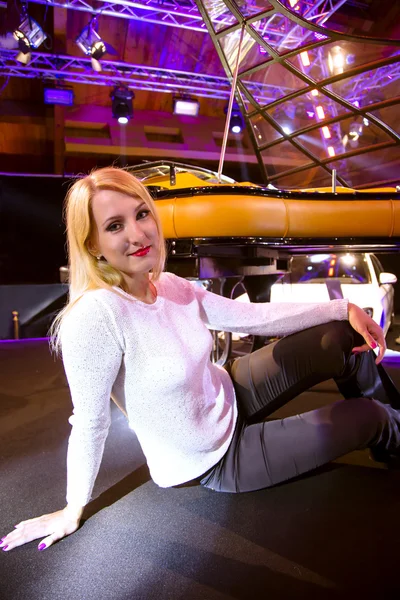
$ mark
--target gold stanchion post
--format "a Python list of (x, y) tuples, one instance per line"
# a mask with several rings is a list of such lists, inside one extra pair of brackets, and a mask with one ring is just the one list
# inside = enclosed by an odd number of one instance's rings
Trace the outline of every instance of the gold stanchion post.
[(18, 311), (12, 311), (13, 321), (14, 339), (19, 339), (19, 315)]

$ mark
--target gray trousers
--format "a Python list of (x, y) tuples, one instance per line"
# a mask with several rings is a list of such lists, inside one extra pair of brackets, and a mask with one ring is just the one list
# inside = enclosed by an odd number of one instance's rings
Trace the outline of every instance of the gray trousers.
[[(375, 366), (375, 356), (372, 351), (355, 355), (350, 350), (364, 341), (347, 322), (331, 322), (288, 336), (230, 363), (227, 367), (234, 384), (238, 405), (239, 415), (232, 441), (224, 457), (200, 479), (201, 484), (216, 491), (245, 492), (272, 486), (316, 468), (353, 450), (372, 447), (379, 453), (390, 453), (400, 447), (400, 413), (395, 407), (400, 407), (400, 395), (383, 368)], [(334, 379), (345, 400), (302, 414), (282, 419), (264, 420), (273, 412), (310, 387), (330, 378)]]

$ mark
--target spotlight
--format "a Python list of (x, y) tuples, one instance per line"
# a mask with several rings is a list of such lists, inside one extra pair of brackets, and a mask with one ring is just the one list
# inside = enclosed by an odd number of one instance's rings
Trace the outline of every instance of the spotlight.
[(336, 46), (331, 49), (328, 53), (328, 67), (332, 75), (335, 75), (343, 73), (346, 62), (346, 56), (340, 46)]
[(194, 116), (198, 117), (199, 111), (200, 106), (198, 100), (186, 96), (178, 97), (178, 96), (173, 98), (173, 114), (179, 115)]
[(345, 149), (348, 143), (352, 148), (356, 148), (359, 144), (359, 139), (363, 133), (363, 128), (364, 124), (362, 119), (357, 121), (353, 121), (349, 126), (348, 131), (343, 137), (342, 142)]
[(241, 133), (244, 127), (244, 124), (243, 119), (241, 114), (237, 114), (232, 114), (230, 122), (230, 128), (232, 132), (232, 133), (237, 134)]
[(110, 96), (112, 100), (112, 113), (113, 117), (117, 119), (120, 124), (128, 124), (129, 119), (133, 117), (133, 105), (132, 101), (134, 97), (134, 92), (125, 87), (121, 86), (117, 86), (111, 93)]
[(22, 22), (13, 34), (18, 43), (19, 52), (16, 58), (16, 60), (23, 64), (28, 64), (31, 59), (31, 50), (39, 47), (47, 37), (43, 30), (38, 23), (27, 14), (24, 14)]
[(106, 52), (113, 54), (117, 54), (114, 49), (103, 41), (97, 31), (98, 27), (97, 17), (92, 17), (89, 23), (82, 31), (76, 39), (76, 43), (81, 50), (88, 56), (91, 56), (91, 64), (94, 71), (99, 72), (102, 70), (100, 62), (99, 62)]
[[(234, 102), (232, 109), (229, 127), (231, 132), (235, 134), (240, 134), (243, 130), (245, 126), (244, 120), (238, 105)], [(226, 106), (224, 111), (226, 115), (228, 111), (228, 106)]]

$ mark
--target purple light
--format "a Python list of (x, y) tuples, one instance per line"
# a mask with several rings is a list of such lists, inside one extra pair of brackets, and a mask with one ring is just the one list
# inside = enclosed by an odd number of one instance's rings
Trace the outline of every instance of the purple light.
[(327, 36), (318, 32), (314, 32), (314, 37), (318, 40), (322, 40), (327, 38)]
[(314, 118), (315, 114), (315, 112), (310, 110), (305, 111), (307, 112), (307, 116), (310, 118)]
[(398, 363), (400, 364), (400, 352), (395, 351), (390, 349), (388, 349), (385, 354), (383, 361), (385, 362)]
[(259, 45), (259, 52), (262, 54), (267, 54), (267, 52), (265, 48), (263, 46)]
[(353, 105), (357, 107), (358, 109), (360, 105), (360, 104), (358, 100), (355, 100), (353, 103)]
[(68, 88), (44, 88), (44, 103), (47, 104), (73, 106), (74, 102), (74, 93), (72, 89)]

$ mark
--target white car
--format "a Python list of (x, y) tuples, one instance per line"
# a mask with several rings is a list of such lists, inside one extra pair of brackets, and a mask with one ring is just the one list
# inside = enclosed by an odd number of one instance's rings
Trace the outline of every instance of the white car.
[(391, 324), (394, 310), (394, 294), (393, 285), (397, 280), (396, 275), (385, 272), (379, 260), (373, 253), (333, 253), (331, 254), (301, 255), (293, 257), (290, 262), (290, 271), (281, 277), (271, 288), (271, 302), (322, 302), (337, 298), (345, 298), (364, 309), (383, 329), (386, 334)]

